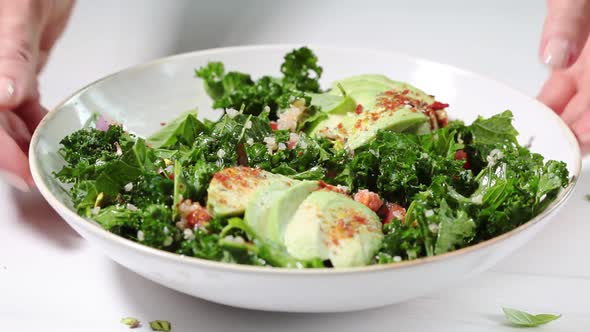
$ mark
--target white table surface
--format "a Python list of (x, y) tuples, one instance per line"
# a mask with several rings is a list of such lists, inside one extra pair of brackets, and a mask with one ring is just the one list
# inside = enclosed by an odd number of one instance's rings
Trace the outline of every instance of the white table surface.
[[(563, 313), (563, 318), (541, 329), (549, 331), (580, 331), (590, 326), (590, 244), (588, 240), (590, 205), (583, 197), (590, 192), (590, 162), (586, 160), (583, 173), (573, 197), (550, 225), (531, 242), (491, 270), (463, 284), (404, 303), (374, 310), (340, 314), (282, 314), (242, 310), (209, 303), (165, 288), (143, 278), (114, 263), (80, 237), (48, 206), (37, 192), (20, 193), (0, 182), (0, 330), (5, 331), (127, 331), (118, 321), (125, 316), (134, 316), (145, 322), (156, 319), (171, 320), (174, 331), (270, 331), (282, 329), (290, 331), (509, 331), (514, 329), (504, 324), (501, 307), (508, 306), (536, 312)], [(171, 53), (234, 44), (289, 42), (316, 43), (394, 49), (488, 74), (533, 95), (547, 74), (536, 61), (537, 43), (544, 12), (541, 0), (488, 2), (462, 1), (355, 1), (292, 2), (254, 1), (243, 2), (217, 1), (215, 5), (203, 1), (119, 0), (98, 1), (80, 0), (65, 36), (58, 46), (41, 82), (46, 105), (53, 105), (82, 85), (122, 67)]]

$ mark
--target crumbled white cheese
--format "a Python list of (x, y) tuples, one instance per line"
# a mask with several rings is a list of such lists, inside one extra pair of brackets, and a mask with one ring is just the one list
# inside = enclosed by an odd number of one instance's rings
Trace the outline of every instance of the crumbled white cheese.
[(300, 148), (305, 149), (307, 148), (307, 143), (305, 141), (301, 140), (298, 144)]
[(185, 240), (191, 240), (195, 239), (194, 231), (190, 229), (186, 228), (183, 232), (183, 236)]
[(244, 125), (244, 128), (247, 129), (251, 129), (252, 127), (252, 123), (249, 119)]
[(397, 262), (401, 262), (402, 261), (402, 257), (400, 256), (394, 256), (393, 259), (393, 261), (397, 263)]
[(134, 183), (130, 182), (128, 183), (124, 186), (124, 190), (127, 192), (130, 192), (133, 188), (133, 184)]
[(302, 107), (298, 105), (292, 104), (289, 108), (278, 115), (277, 126), (279, 130), (289, 130), (294, 132), (297, 128), (298, 121), (300, 117), (304, 110), (304, 106)]
[(142, 242), (143, 240), (144, 242), (144, 234), (140, 229), (137, 233), (137, 237), (138, 241)]
[(269, 136), (270, 137), (265, 137), (263, 140), (265, 143), (267, 147), (269, 154), (272, 154), (274, 150), (278, 149), (277, 148), (277, 145), (275, 137)]
[(494, 165), (499, 159), (503, 158), (503, 152), (498, 149), (493, 149), (486, 158), (487, 162), (488, 160), (489, 165)]
[(279, 143), (278, 146), (278, 150), (285, 150), (287, 148), (285, 144), (283, 143)]
[(248, 138), (246, 141), (246, 145), (247, 143), (250, 147), (251, 146), (255, 143), (254, 142), (252, 138)]
[(96, 159), (95, 166), (101, 166), (107, 163), (104, 163), (106, 162), (100, 159), (98, 159), (97, 161)]
[(439, 227), (438, 226), (437, 224), (432, 223), (431, 225), (430, 223), (428, 227), (429, 229), (432, 233), (436, 233), (437, 232)]
[(127, 203), (126, 205), (126, 209), (130, 210), (131, 211), (138, 211), (139, 209), (134, 205), (130, 203)]
[(218, 158), (222, 158), (224, 157), (226, 153), (225, 150), (221, 149), (220, 148), (217, 152), (217, 154)]
[(121, 156), (123, 153), (121, 147), (118, 142), (116, 142), (114, 143), (116, 150), (116, 154), (117, 156)]
[(93, 215), (97, 215), (100, 211), (101, 207), (99, 206), (97, 206), (91, 209), (91, 214)]
[(172, 165), (168, 165), (170, 166), (166, 166), (165, 171), (168, 173), (172, 173), (174, 169), (174, 166)]
[(228, 117), (232, 118), (236, 117), (239, 113), (240, 112), (232, 108), (228, 108), (227, 110), (226, 108), (226, 113)]

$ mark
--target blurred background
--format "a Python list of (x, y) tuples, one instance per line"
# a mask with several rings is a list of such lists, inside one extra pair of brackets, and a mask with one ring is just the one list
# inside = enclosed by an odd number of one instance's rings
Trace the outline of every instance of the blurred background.
[(440, 1), (418, 0), (411, 1), (391, 0), (325, 0), (321, 1), (307, 0), (292, 1), (280, 0), (212, 0), (104, 0), (100, 1), (78, 0), (68, 28), (54, 50), (50, 61), (41, 79), (43, 98), (46, 106), (51, 107), (81, 87), (105, 75), (134, 64), (172, 54), (217, 47), (251, 44), (280, 43), (320, 44), (393, 50), (461, 67), (491, 76), (532, 95), (536, 94), (546, 74), (537, 60), (538, 43), (544, 16), (544, 2), (537, 0), (508, 0), (486, 1), (452, 0)]

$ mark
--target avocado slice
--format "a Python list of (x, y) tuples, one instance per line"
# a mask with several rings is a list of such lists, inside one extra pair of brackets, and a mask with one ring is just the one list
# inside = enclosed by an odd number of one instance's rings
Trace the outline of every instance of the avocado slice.
[(284, 237), (284, 243), (289, 254), (299, 259), (310, 259), (318, 257), (325, 260), (329, 259), (335, 267), (346, 267), (361, 266), (369, 264), (380, 247), (383, 239), (382, 227), (379, 217), (371, 210), (362, 204), (355, 201), (348, 196), (333, 192), (325, 191), (314, 191), (301, 204), (285, 228)]
[(422, 113), (411, 109), (402, 108), (389, 111), (369, 111), (362, 113), (355, 118), (354, 123), (348, 130), (348, 139), (344, 146), (348, 150), (352, 151), (366, 144), (374, 139), (380, 130), (385, 130), (399, 132), (403, 132), (410, 128), (416, 128), (420, 125), (428, 121), (428, 117)]
[[(424, 92), (406, 83), (391, 80), (385, 76), (368, 74), (354, 76), (335, 82), (329, 93), (339, 97), (350, 96), (364, 107), (360, 113), (349, 112), (345, 115), (337, 114), (330, 114), (328, 118), (320, 122), (310, 131), (310, 135), (317, 137), (326, 137), (335, 141), (335, 147), (342, 147), (352, 151), (366, 144), (375, 138), (379, 130), (386, 130), (400, 132), (409, 132), (417, 134), (428, 134), (431, 130), (428, 116), (424, 114), (428, 106), (434, 103), (435, 99)], [(399, 98), (405, 98), (406, 104), (397, 105)], [(388, 104), (383, 104), (383, 100), (388, 101), (388, 97), (393, 101)]]
[(285, 176), (275, 174), (259, 169), (244, 167), (233, 167), (231, 168), (226, 168), (214, 174), (208, 188), (207, 208), (214, 216), (229, 216), (240, 215), (244, 213), (246, 206), (257, 190), (275, 183), (280, 182), (290, 186), (296, 181)]
[(408, 90), (408, 96), (421, 101), (429, 105), (433, 103), (435, 99), (421, 90), (407, 83), (392, 80), (383, 75), (375, 74), (364, 74), (350, 77), (334, 82), (329, 93), (340, 96), (343, 95), (342, 89), (347, 95), (352, 97), (358, 103), (362, 105), (365, 110), (373, 110), (375, 107), (377, 95), (389, 90), (401, 91)]
[(284, 229), (299, 206), (307, 197), (309, 195), (320, 188), (318, 181), (303, 181), (294, 185), (290, 188), (284, 191), (274, 202), (269, 209), (267, 217), (267, 236), (272, 241), (279, 242), (283, 242), (284, 234)]
[(276, 243), (282, 243), (283, 237), (283, 230), (303, 200), (312, 192), (320, 188), (317, 181), (298, 181), (291, 185), (277, 182), (269, 186), (260, 188), (252, 198), (246, 208), (244, 221), (255, 233), (258, 238)]

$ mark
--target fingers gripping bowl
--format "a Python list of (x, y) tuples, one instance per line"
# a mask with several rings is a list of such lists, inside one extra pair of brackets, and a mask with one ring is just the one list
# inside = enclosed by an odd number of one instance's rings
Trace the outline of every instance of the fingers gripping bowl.
[[(296, 228), (302, 222), (268, 223), (269, 227), (257, 227), (255, 215), (264, 209), (246, 207), (245, 212), (231, 213), (234, 226), (246, 224), (248, 230), (254, 228), (254, 237), (287, 246), (287, 262), (259, 255), (265, 265), (299, 267), (324, 267), (332, 263), (337, 267), (304, 269), (251, 266), (193, 258), (149, 247), (106, 231), (94, 220), (78, 216), (79, 206), (73, 206), (70, 194), (53, 174), (65, 166), (59, 143), (64, 137), (82, 128), (97, 111), (123, 124), (126, 129), (140, 137), (147, 137), (161, 129), (160, 123), (169, 121), (186, 110), (198, 108), (200, 117), (219, 119), (219, 111), (211, 110), (211, 100), (202, 84), (194, 78), (194, 69), (204, 67), (211, 61), (222, 61), (228, 69), (249, 73), (255, 78), (269, 74), (278, 76), (284, 55), (292, 51), (293, 46), (256, 46), (205, 51), (171, 57), (114, 74), (83, 89), (68, 99), (45, 119), (33, 137), (31, 149), (31, 169), (42, 194), (72, 227), (116, 261), (147, 278), (177, 290), (216, 302), (254, 309), (313, 312), (354, 310), (375, 307), (406, 300), (471, 276), (486, 269), (531, 238), (563, 203), (573, 188), (580, 168), (580, 156), (576, 140), (567, 127), (548, 109), (534, 100), (491, 80), (447, 66), (396, 54), (365, 50), (313, 47), (323, 66), (322, 86), (338, 81), (333, 94), (343, 100), (349, 95), (354, 99), (363, 99), (350, 91), (354, 89), (342, 82), (343, 78), (369, 73), (378, 73), (409, 83), (433, 94), (451, 105), (448, 110), (450, 117), (470, 123), (478, 117), (489, 118), (506, 109), (511, 109), (520, 142), (535, 137), (531, 149), (549, 159), (563, 161), (570, 177), (555, 194), (554, 200), (542, 207), (531, 221), (524, 220), (500, 235), (462, 244), (455, 242), (445, 250), (434, 236), (427, 245), (423, 240), (416, 256), (407, 246), (384, 251), (376, 247), (366, 256), (330, 256), (320, 247), (305, 258), (298, 250), (302, 232), (283, 230)], [(317, 178), (302, 179), (287, 190), (306, 193), (294, 196), (301, 204), (289, 205), (279, 211), (292, 210), (289, 215), (303, 213), (298, 209), (311, 195), (322, 196), (311, 189), (321, 185)], [(354, 184), (361, 174), (357, 170), (352, 178), (351, 198), (336, 193), (336, 202), (346, 199), (344, 205), (358, 204), (362, 214), (382, 222), (384, 218), (353, 198), (366, 187)], [(338, 137), (329, 137), (334, 145), (343, 144), (341, 151), (361, 151), (366, 144), (387, 141), (387, 137), (379, 136), (339, 142)], [(451, 209), (452, 220), (471, 219), (460, 217), (456, 202), (447, 207), (440, 205), (412, 210), (425, 218), (437, 215), (441, 208)], [(400, 196), (384, 194), (377, 189), (381, 200), (410, 207)], [(249, 239), (247, 234), (229, 230), (224, 234)], [(390, 231), (384, 228), (378, 237), (381, 245)], [(281, 182), (273, 181), (271, 188), (282, 194)], [(291, 180), (295, 177), (276, 170), (267, 170)], [(364, 253), (370, 246), (363, 243), (356, 247)], [(334, 201), (331, 196), (319, 198), (319, 202)], [(250, 111), (246, 107), (235, 119)], [(434, 234), (436, 229), (427, 225), (427, 229)], [(474, 197), (462, 192), (461, 197)], [(295, 263), (288, 265), (295, 255)]]

